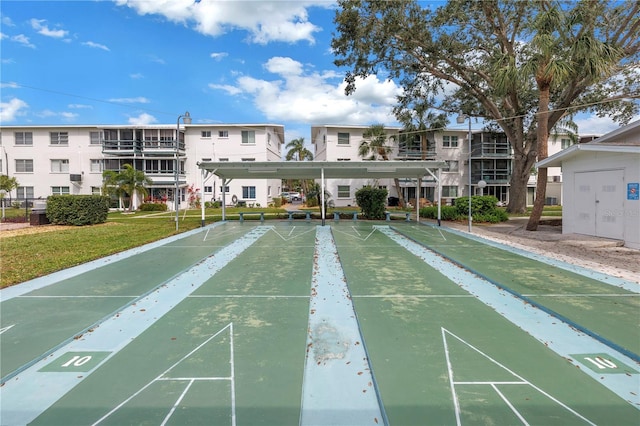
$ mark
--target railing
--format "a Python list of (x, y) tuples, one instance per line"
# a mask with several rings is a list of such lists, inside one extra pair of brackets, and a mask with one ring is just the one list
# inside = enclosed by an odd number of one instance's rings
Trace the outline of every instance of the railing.
[[(125, 152), (127, 153), (148, 151), (153, 152), (164, 151), (162, 152), (175, 151), (175, 140), (163, 141), (143, 141), (121, 140), (104, 140), (102, 144), (103, 152)], [(180, 151), (183, 151), (187, 148), (183, 140), (178, 145)]]

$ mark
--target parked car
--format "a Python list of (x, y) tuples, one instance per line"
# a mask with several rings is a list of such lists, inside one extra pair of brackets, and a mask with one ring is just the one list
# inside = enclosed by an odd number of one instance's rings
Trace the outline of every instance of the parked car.
[(283, 192), (280, 194), (281, 198), (285, 199), (287, 202), (291, 202), (292, 200), (291, 196), (289, 192)]
[(289, 192), (289, 194), (291, 201), (301, 201), (302, 199), (302, 197), (300, 193), (298, 192)]

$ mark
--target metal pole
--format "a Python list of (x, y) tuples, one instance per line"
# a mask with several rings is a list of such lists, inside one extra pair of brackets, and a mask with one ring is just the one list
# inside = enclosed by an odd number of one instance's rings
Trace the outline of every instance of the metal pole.
[(175, 213), (175, 219), (176, 231), (180, 230), (179, 229), (179, 200), (178, 196), (179, 186), (179, 144), (180, 124), (180, 120), (183, 116), (179, 114), (177, 121), (176, 131), (175, 150), (175, 165), (174, 169), (175, 185), (174, 193)]
[(469, 181), (469, 188), (468, 211), (468, 230), (470, 234), (472, 231), (472, 204), (471, 200), (472, 194), (472, 179), (471, 172), (472, 174), (471, 160), (472, 156), (471, 139), (471, 118), (472, 117), (468, 116), (468, 138), (467, 136), (469, 147), (469, 159), (468, 163)]

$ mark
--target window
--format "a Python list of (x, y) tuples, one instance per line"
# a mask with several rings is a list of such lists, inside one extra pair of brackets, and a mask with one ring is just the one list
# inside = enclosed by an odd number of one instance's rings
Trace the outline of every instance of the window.
[(458, 147), (458, 136), (443, 135), (443, 147), (450, 148), (454, 148)]
[(448, 166), (448, 168), (443, 171), (452, 172), (458, 172), (459, 170), (459, 162), (456, 160), (445, 160), (445, 162)]
[(228, 130), (219, 130), (218, 133), (218, 137), (221, 138), (227, 138), (229, 137)]
[(53, 145), (68, 145), (68, 132), (50, 132), (50, 144)]
[(202, 158), (202, 161), (205, 162), (210, 162), (213, 160), (210, 158)]
[(561, 149), (563, 149), (563, 150), (571, 146), (572, 144), (570, 139), (562, 138), (561, 141)]
[(91, 194), (94, 195), (101, 195), (101, 187), (92, 186), (91, 189)]
[(201, 131), (201, 138), (211, 138), (211, 131), (209, 130), (205, 130)]
[(34, 187), (28, 186), (19, 186), (16, 190), (16, 196), (18, 200), (30, 199), (34, 198)]
[[(224, 188), (224, 192), (227, 193), (229, 193), (230, 192), (229, 187), (230, 186), (225, 186)], [(221, 185), (220, 190), (220, 192), (223, 192), (223, 188)]]
[(222, 162), (228, 162), (229, 160), (229, 158), (220, 158), (219, 161)]
[(340, 145), (349, 145), (350, 135), (349, 133), (340, 133), (339, 131), (338, 136), (338, 140), (337, 144)]
[(241, 161), (246, 162), (251, 162), (255, 161), (255, 158), (242, 158)]
[(442, 186), (442, 197), (450, 198), (454, 198), (458, 197), (458, 187), (456, 186)]
[(174, 131), (173, 129), (160, 129), (160, 141), (173, 141), (175, 140), (175, 136)]
[(0, 159), (0, 173), (7, 174), (5, 173), (4, 173), (2, 159)]
[(99, 173), (103, 172), (103, 161), (100, 159), (91, 159), (90, 162), (91, 162), (90, 167), (90, 172)]
[(33, 145), (33, 136), (32, 132), (15, 132), (15, 144), (18, 145)]
[(54, 173), (68, 173), (69, 171), (69, 160), (67, 159), (52, 159), (51, 162), (51, 172)]
[(256, 198), (255, 193), (255, 186), (243, 186), (242, 189), (242, 195), (243, 199), (254, 199)]
[(213, 187), (211, 186), (204, 186), (204, 193), (212, 193), (213, 191)]
[(90, 132), (90, 144), (93, 145), (101, 145), (100, 134), (99, 132)]
[(53, 186), (52, 185), (51, 190), (52, 195), (68, 195), (70, 194), (69, 187), (67, 186)]
[(337, 197), (340, 198), (350, 198), (350, 186), (348, 185), (338, 185), (337, 190)]
[(242, 144), (255, 144), (255, 131), (242, 131)]
[(33, 160), (31, 159), (16, 159), (15, 162), (16, 164), (15, 169), (17, 173), (33, 173), (34, 171), (33, 164)]

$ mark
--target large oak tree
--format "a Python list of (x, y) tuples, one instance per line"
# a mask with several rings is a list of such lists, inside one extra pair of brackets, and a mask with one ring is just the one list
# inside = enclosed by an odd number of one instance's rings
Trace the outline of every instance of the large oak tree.
[[(394, 109), (397, 116), (401, 117), (418, 105), (452, 113), (460, 112), (496, 123), (506, 134), (512, 145), (514, 157), (510, 186), (509, 212), (525, 211), (527, 182), (535, 162), (545, 157), (548, 134), (562, 120), (584, 111), (610, 117), (618, 123), (627, 123), (639, 109), (637, 100), (640, 93), (640, 1), (583, 0), (566, 2), (543, 0), (536, 1), (452, 0), (432, 10), (413, 0), (380, 1), (340, 0), (335, 18), (336, 28), (332, 44), (336, 57), (335, 64), (346, 69), (346, 94), (353, 93), (360, 78), (381, 73), (399, 83), (404, 90)], [(536, 192), (541, 213), (546, 177), (539, 175), (540, 184)], [(528, 227), (534, 230), (537, 224), (535, 208)]]

